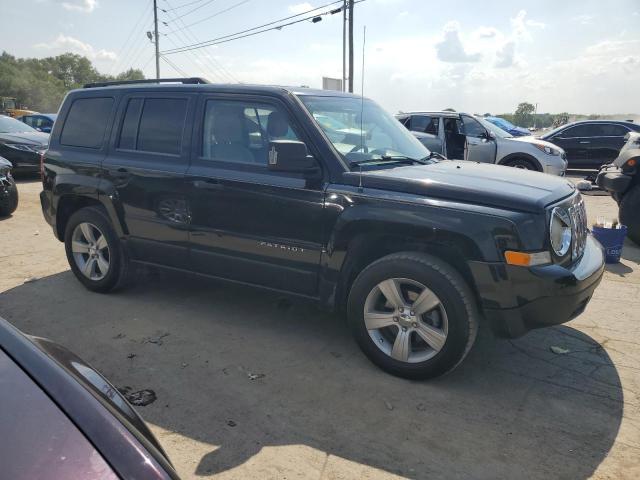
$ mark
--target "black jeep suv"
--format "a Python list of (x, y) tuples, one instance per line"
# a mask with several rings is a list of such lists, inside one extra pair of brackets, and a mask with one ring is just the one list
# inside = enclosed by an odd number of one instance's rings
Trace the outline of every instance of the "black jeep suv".
[(428, 378), (450, 371), (463, 360), (474, 342), (481, 314), (489, 319), (498, 335), (516, 337), (533, 328), (564, 323), (582, 312), (603, 275), (602, 247), (588, 233), (582, 197), (566, 179), (505, 167), (458, 161), (439, 161), (397, 121), (372, 101), (348, 94), (307, 89), (241, 85), (213, 86), (197, 78), (155, 83), (93, 84), (67, 94), (43, 161), (42, 209), (57, 238), (64, 242), (73, 274), (89, 289), (106, 293), (124, 283), (130, 262), (158, 265), (310, 298), (329, 310), (345, 311), (354, 336), (367, 357), (386, 371), (409, 378)]

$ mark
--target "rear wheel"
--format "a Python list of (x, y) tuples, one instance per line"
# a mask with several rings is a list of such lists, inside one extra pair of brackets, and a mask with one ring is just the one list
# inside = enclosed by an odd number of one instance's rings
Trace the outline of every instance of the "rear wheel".
[(358, 344), (370, 360), (384, 370), (397, 376), (414, 379), (424, 379), (442, 375), (454, 369), (466, 356), (474, 343), (478, 326), (476, 309), (470, 289), (457, 271), (437, 258), (421, 253), (400, 253), (387, 256), (368, 266), (355, 280), (348, 298), (348, 316), (351, 329)]
[(508, 161), (504, 163), (504, 165), (520, 169), (536, 171), (540, 171), (536, 167), (533, 162), (524, 158), (516, 158)]
[(18, 192), (17, 187), (13, 178), (8, 178), (2, 181), (9, 184), (4, 187), (6, 192), (6, 196), (0, 193), (0, 217), (10, 216), (17, 208), (18, 204)]
[(77, 279), (88, 289), (99, 292), (108, 292), (122, 285), (127, 276), (128, 268), (128, 261), (122, 246), (105, 213), (100, 208), (88, 207), (75, 212), (70, 218), (65, 231), (65, 248), (69, 264)]
[(621, 224), (627, 226), (627, 233), (629, 238), (638, 245), (640, 245), (640, 185), (635, 185), (624, 195), (619, 203), (619, 219)]

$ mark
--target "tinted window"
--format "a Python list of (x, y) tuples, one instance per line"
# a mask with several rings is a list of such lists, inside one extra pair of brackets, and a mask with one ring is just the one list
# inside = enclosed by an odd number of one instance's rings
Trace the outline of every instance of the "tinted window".
[(614, 124), (598, 124), (599, 136), (618, 136), (623, 137), (630, 131), (622, 125)]
[(60, 142), (64, 145), (91, 148), (101, 148), (110, 113), (114, 102), (114, 98), (83, 98), (73, 101), (68, 115), (64, 124)]
[(437, 135), (438, 131), (438, 118), (436, 118), (424, 115), (416, 115), (411, 118), (410, 130), (415, 131)]
[(588, 125), (584, 124), (583, 125), (579, 125), (568, 128), (557, 135), (558, 137), (565, 138), (587, 137), (592, 135), (591, 130)]
[(123, 123), (118, 146), (119, 148), (126, 149), (135, 150), (137, 146), (137, 132), (142, 109), (143, 99), (137, 98), (129, 100)]
[(253, 164), (266, 166), (267, 162), (269, 142), (273, 140), (297, 140), (298, 138), (291, 127), (287, 115), (282, 111), (274, 106), (244, 102), (209, 100), (206, 103), (203, 128), (202, 156), (206, 158), (231, 162)]
[(467, 116), (463, 116), (462, 119), (463, 119), (465, 134), (472, 137), (481, 137), (486, 135), (486, 131), (484, 127), (478, 122), (472, 118)]
[(183, 131), (186, 115), (187, 99), (147, 98), (144, 103), (140, 120), (137, 139), (137, 150), (149, 152), (172, 154), (178, 155), (181, 151)]

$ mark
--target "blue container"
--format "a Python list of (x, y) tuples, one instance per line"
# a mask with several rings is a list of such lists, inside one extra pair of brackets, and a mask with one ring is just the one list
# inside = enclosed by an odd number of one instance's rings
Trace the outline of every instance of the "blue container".
[(621, 224), (620, 228), (612, 229), (614, 228), (607, 228), (595, 226), (592, 227), (592, 232), (595, 238), (601, 243), (604, 248), (606, 253), (606, 257), (605, 259), (606, 263), (619, 263), (622, 251), (624, 242), (627, 232), (627, 227)]

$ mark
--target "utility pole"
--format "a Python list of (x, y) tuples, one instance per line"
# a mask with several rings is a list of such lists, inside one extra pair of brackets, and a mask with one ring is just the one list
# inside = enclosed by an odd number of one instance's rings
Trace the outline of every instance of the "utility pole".
[(348, 14), (348, 20), (349, 24), (348, 27), (349, 49), (349, 76), (348, 78), (349, 92), (353, 93), (354, 62), (353, 37), (353, 20), (354, 4), (354, 0), (348, 0), (349, 5), (348, 6), (349, 13)]
[(158, 29), (157, 6), (157, 0), (153, 0), (154, 14), (154, 28), (155, 50), (156, 74), (156, 79), (160, 80), (160, 65), (159, 61), (160, 59), (159, 50), (159, 38)]
[(342, 39), (343, 43), (342, 50), (342, 91), (345, 92), (347, 88), (346, 83), (347, 79), (346, 78), (346, 38), (347, 16), (347, 0), (343, 0), (343, 5), (342, 9), (343, 13), (343, 26)]

